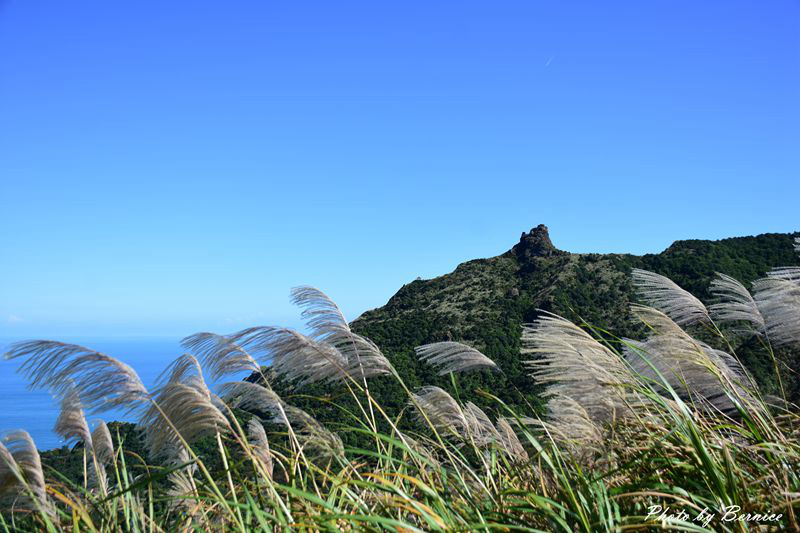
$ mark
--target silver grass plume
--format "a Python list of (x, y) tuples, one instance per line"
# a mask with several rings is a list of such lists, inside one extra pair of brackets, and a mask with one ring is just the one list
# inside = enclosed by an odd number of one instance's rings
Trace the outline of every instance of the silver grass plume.
[(717, 298), (717, 303), (713, 304), (708, 308), (712, 317), (719, 323), (746, 323), (745, 332), (763, 334), (766, 329), (765, 322), (756, 302), (751, 294), (738, 280), (725, 274), (717, 273), (709, 289)]
[(705, 306), (700, 300), (668, 278), (650, 271), (638, 269), (633, 269), (632, 274), (633, 283), (637, 290), (638, 295), (649, 305), (663, 312), (679, 325), (688, 325), (701, 322), (710, 322), (710, 316)]
[[(792, 266), (785, 267), (780, 267), (772, 269), (767, 275), (768, 277), (773, 278), (782, 279), (800, 284), (800, 267)], [(800, 238), (795, 238), (794, 243), (794, 248), (797, 253), (800, 254)]]
[[(590, 419), (598, 423), (608, 423), (627, 414), (629, 397), (636, 382), (635, 377), (621, 358), (582, 329), (571, 322), (556, 315), (544, 314), (531, 325), (525, 325), (523, 329), (521, 354), (536, 357), (526, 362), (537, 382), (549, 384), (544, 396), (553, 400), (547, 402), (551, 421), (568, 423), (571, 416), (560, 416), (558, 410), (565, 406), (571, 408), (573, 402), (580, 406)], [(574, 430), (580, 430), (584, 426), (580, 425), (573, 428), (563, 427), (563, 433), (567, 434)], [(572, 403), (558, 400), (565, 397), (569, 397)]]
[[(753, 287), (757, 304), (762, 311), (765, 317), (767, 332), (773, 345), (778, 346), (784, 346), (800, 343), (800, 267), (777, 267), (768, 272), (766, 278), (760, 279), (753, 283)], [(795, 252), (800, 253), (800, 238), (795, 238), (794, 243)]]
[(437, 386), (425, 386), (414, 395), (411, 402), (416, 408), (418, 421), (425, 425), (431, 424), (438, 433), (446, 437), (452, 437), (463, 443), (469, 443), (478, 448), (487, 448), (501, 440), (501, 436), (485, 412), (472, 402), (467, 402), (463, 407), (447, 392)]
[(15, 343), (5, 355), (6, 359), (24, 359), (18, 371), (29, 379), (31, 387), (49, 389), (56, 397), (63, 398), (72, 386), (77, 390), (84, 408), (95, 411), (110, 408), (119, 407), (132, 411), (148, 401), (149, 397), (147, 390), (134, 370), (117, 359), (82, 346), (54, 341), (40, 340)]
[(445, 375), (452, 372), (461, 372), (481, 368), (497, 369), (495, 362), (476, 349), (458, 342), (447, 341), (428, 344), (416, 347), (415, 352), (420, 360), (438, 368), (439, 375)]
[(469, 428), (464, 412), (456, 400), (448, 393), (439, 387), (435, 386), (425, 386), (413, 395), (412, 404), (416, 407), (419, 421), (427, 426), (428, 420), (434, 429), (445, 436), (454, 436), (461, 439), (468, 434)]
[(100, 419), (91, 434), (95, 454), (100, 464), (107, 464), (111, 462), (114, 457), (115, 453), (112, 437), (107, 424)]
[(579, 402), (566, 395), (558, 395), (548, 400), (548, 416), (546, 422), (538, 422), (533, 425), (542, 425), (553, 440), (567, 447), (577, 459), (588, 459), (595, 455), (601, 450), (606, 434), (605, 430)]
[(223, 384), (220, 388), (220, 393), (230, 407), (243, 409), (260, 416), (269, 422), (286, 426), (293, 431), (299, 443), (309, 457), (317, 459), (331, 459), (344, 456), (344, 451), (341, 439), (334, 433), (328, 430), (313, 417), (301, 409), (288, 405), (272, 390), (255, 383), (241, 381)]
[[(309, 414), (301, 409), (290, 405), (283, 405), (286, 417), (291, 423), (297, 437), (306, 455), (312, 459), (330, 461), (344, 457), (344, 448), (340, 437), (326, 428), (322, 424)], [(281, 418), (275, 418), (273, 422), (282, 423)]]
[(113, 460), (115, 453), (112, 438), (108, 427), (104, 421), (100, 420), (91, 434), (92, 444), (93, 460), (91, 464), (91, 473), (93, 483), (100, 487), (104, 495), (107, 491), (107, 473), (105, 467)]
[(192, 477), (184, 468), (173, 472), (168, 475), (167, 479), (170, 485), (166, 492), (168, 499), (170, 509), (174, 511), (181, 510), (186, 511), (192, 519), (196, 513), (192, 512), (195, 489), (195, 485)]
[(800, 274), (796, 280), (785, 277), (776, 276), (774, 270), (768, 277), (758, 280), (753, 284), (754, 298), (759, 309), (764, 318), (766, 326), (766, 333), (772, 345), (777, 347), (795, 345), (800, 344)]
[(139, 422), (145, 429), (145, 438), (147, 446), (154, 458), (162, 458), (169, 457), (173, 450), (184, 448), (180, 436), (190, 445), (202, 437), (219, 432), (227, 432), (231, 429), (227, 418), (220, 408), (222, 403), (211, 393), (204, 382), (199, 364), (195, 358), (189, 354), (184, 354), (169, 366), (160, 379), (167, 381), (156, 390), (154, 401), (157, 405), (150, 405)]
[(528, 454), (519, 439), (514, 429), (505, 418), (498, 418), (496, 422), (496, 428), (502, 450), (513, 460), (520, 463), (526, 463), (529, 459)]
[(197, 496), (196, 486), (193, 477), (193, 475), (197, 467), (195, 463), (189, 464), (191, 459), (187, 451), (181, 446), (177, 446), (169, 449), (165, 456), (166, 460), (165, 466), (169, 468), (181, 467), (166, 476), (170, 486), (166, 493), (169, 499), (169, 507), (173, 510), (185, 510), (192, 520), (196, 514), (197, 506), (193, 505), (193, 501)]
[(352, 374), (350, 363), (344, 355), (334, 347), (315, 340), (290, 329), (271, 327), (252, 327), (229, 336), (236, 343), (259, 355), (263, 361), (270, 361), (272, 370), (279, 376), (299, 387), (307, 384), (319, 382), (334, 382), (342, 380)]
[(632, 313), (652, 328), (653, 332), (644, 342), (629, 341), (626, 350), (626, 359), (633, 371), (659, 389), (663, 379), (684, 400), (699, 400), (701, 407), (710, 406), (713, 410), (728, 413), (736, 412), (730, 395), (744, 401), (752, 408), (758, 406), (750, 392), (755, 390), (755, 382), (733, 356), (694, 339), (661, 311), (644, 306), (632, 305)]
[(268, 477), (271, 479), (273, 475), (273, 460), (270, 451), (269, 442), (263, 426), (256, 418), (251, 418), (248, 424), (248, 439), (255, 456), (264, 466)]
[(429, 446), (422, 443), (403, 432), (398, 432), (399, 439), (413, 452), (428, 462), (428, 463), (436, 468), (440, 468), (440, 463), (434, 455), (433, 450), (435, 450), (435, 446)]
[(225, 336), (207, 332), (203, 332), (186, 337), (181, 341), (181, 345), (199, 358), (207, 372), (214, 380), (220, 379), (224, 376), (239, 372), (257, 372), (261, 369), (257, 361), (243, 348)]
[(779, 279), (788, 281), (796, 284), (800, 284), (800, 267), (779, 267), (771, 270), (767, 273), (767, 277)]
[(666, 314), (659, 310), (645, 305), (635, 304), (631, 304), (630, 309), (631, 313), (635, 319), (646, 325), (650, 329), (654, 335), (668, 335), (672, 334), (680, 336), (688, 336), (682, 328)]
[(89, 480), (91, 485), (100, 487), (103, 493), (107, 492), (105, 467), (97, 460), (92, 434), (85, 417), (79, 396), (74, 389), (70, 387), (61, 403), (61, 409), (54, 428), (54, 432), (59, 435), (68, 443), (72, 441), (79, 441), (83, 443), (89, 470)]
[(16, 499), (15, 505), (29, 510), (39, 509), (51, 516), (55, 517), (55, 509), (47, 497), (45, 480), (39, 454), (33, 440), (25, 430), (18, 430), (7, 434), (0, 443), (0, 494), (9, 494)]
[(500, 440), (500, 436), (495, 427), (485, 412), (472, 402), (467, 402), (463, 409), (464, 418), (466, 420), (470, 438), (476, 447), (483, 448), (487, 447)]
[(156, 401), (169, 420), (169, 422), (155, 409), (149, 410), (141, 422), (146, 430), (146, 441), (153, 458), (164, 457), (171, 447), (183, 446), (175, 430), (190, 445), (199, 439), (217, 432), (225, 433), (230, 430), (229, 423), (213, 396), (209, 395), (195, 382), (190, 384), (180, 383), (172, 383), (165, 385), (158, 395)]
[(54, 428), (54, 432), (59, 435), (68, 443), (72, 441), (82, 441), (87, 450), (93, 449), (93, 445), (92, 436), (85, 418), (82, 405), (79, 397), (77, 393), (74, 389), (68, 389), (66, 395), (61, 402), (61, 409)]
[[(89, 485), (99, 487), (104, 495), (107, 491), (107, 477), (103, 460), (99, 456), (97, 451), (98, 445), (93, 438), (96, 433), (100, 440), (99, 445), (101, 449), (106, 446), (105, 439), (107, 435), (110, 444), (110, 435), (104, 423), (98, 426), (95, 432), (91, 432), (85, 417), (80, 399), (75, 389), (69, 389), (61, 404), (61, 410), (53, 431), (62, 437), (68, 443), (73, 440), (82, 442), (87, 455), (88, 463)], [(105, 427), (105, 434), (102, 432)]]
[(196, 382), (199, 387), (207, 390), (201, 365), (195, 356), (191, 354), (183, 354), (177, 358), (165, 368), (156, 380), (156, 386), (157, 390), (167, 384), (175, 383)]
[(307, 286), (293, 288), (291, 295), (292, 302), (303, 309), (302, 316), (312, 330), (311, 337), (316, 340), (331, 345), (340, 351), (347, 360), (351, 377), (357, 371), (359, 377), (366, 378), (382, 375), (394, 374), (395, 370), (382, 352), (372, 341), (353, 332), (340, 309), (328, 296), (318, 289)]
[(236, 408), (259, 414), (274, 422), (289, 426), (283, 407), (285, 402), (272, 390), (259, 384), (246, 381), (224, 383), (219, 388), (220, 395), (231, 408)]

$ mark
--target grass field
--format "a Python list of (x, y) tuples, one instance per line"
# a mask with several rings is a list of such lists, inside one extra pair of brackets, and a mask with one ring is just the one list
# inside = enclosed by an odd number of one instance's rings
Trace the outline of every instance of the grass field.
[[(0, 448), (0, 486), (3, 508), (1, 527), (8, 531), (324, 530), (475, 531), (616, 531), (661, 528), (691, 531), (797, 530), (800, 498), (800, 413), (785, 395), (763, 397), (731, 347), (731, 338), (756, 337), (774, 364), (777, 379), (793, 362), (800, 339), (800, 268), (773, 269), (750, 289), (721, 274), (710, 288), (716, 299), (708, 306), (667, 279), (646, 271), (632, 272), (642, 302), (632, 312), (650, 331), (644, 339), (632, 340), (545, 313), (524, 328), (522, 357), (530, 367), (531, 381), (546, 385), (547, 413), (506, 405), (489, 390), (463, 391), (458, 380), (461, 372), (499, 372), (493, 361), (474, 348), (453, 341), (418, 347), (419, 358), (450, 378), (450, 389), (431, 386), (412, 391), (375, 344), (353, 332), (335, 304), (320, 291), (305, 286), (292, 292), (308, 324), (308, 335), (281, 328), (252, 328), (227, 337), (203, 332), (184, 340), (188, 352), (166, 368), (158, 387), (147, 391), (135, 371), (112, 357), (83, 347), (51, 341), (17, 343), (5, 357), (23, 359), (22, 370), (33, 386), (48, 389), (63, 402), (56, 432), (77, 443), (75, 454), (81, 457), (81, 475), (65, 476), (43, 466), (34, 442), (24, 430), (7, 433)], [(275, 379), (290, 383), (299, 394), (306, 385), (326, 383), (345, 391), (349, 401), (326, 406), (337, 413), (337, 424), (323, 423), (279, 396), (268, 384)], [(110, 407), (125, 407), (139, 416), (146, 454), (131, 448), (123, 435), (100, 422), (91, 430), (85, 414)], [(388, 413), (369, 391), (371, 378), (388, 375), (403, 387), (406, 409)], [(211, 391), (203, 374), (217, 381), (242, 370), (263, 373), (260, 380), (230, 382)], [(484, 410), (467, 399), (479, 395), (493, 407)]]

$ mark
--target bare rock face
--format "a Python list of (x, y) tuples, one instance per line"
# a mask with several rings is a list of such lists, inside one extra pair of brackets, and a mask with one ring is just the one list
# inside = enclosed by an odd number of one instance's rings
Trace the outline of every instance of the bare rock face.
[(562, 255), (564, 252), (555, 248), (550, 239), (548, 229), (545, 225), (540, 224), (528, 233), (522, 233), (519, 243), (512, 248), (512, 251), (520, 261), (526, 262), (535, 257), (549, 257), (555, 255)]

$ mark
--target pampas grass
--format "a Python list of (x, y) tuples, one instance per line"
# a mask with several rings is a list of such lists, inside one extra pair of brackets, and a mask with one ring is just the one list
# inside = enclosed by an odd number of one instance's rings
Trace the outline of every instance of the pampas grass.
[(344, 458), (344, 448), (341, 438), (335, 433), (331, 431), (304, 410), (287, 404), (284, 408), (285, 416), (274, 421), (292, 425), (305, 455), (319, 461), (331, 461)]
[(253, 417), (248, 424), (248, 432), (249, 442), (252, 447), (253, 454), (261, 461), (264, 466), (268, 477), (272, 478), (274, 468), (267, 435), (262, 424)]
[(635, 373), (659, 388), (663, 384), (687, 401), (699, 401), (702, 408), (708, 407), (730, 415), (737, 410), (736, 404), (743, 401), (756, 406), (752, 393), (757, 387), (747, 372), (733, 356), (721, 350), (715, 349), (702, 342), (696, 340), (682, 329), (665, 314), (655, 309), (634, 305), (631, 311), (653, 330), (651, 334), (644, 342), (628, 342), (625, 352), (627, 361)]
[(293, 289), (291, 295), (292, 302), (303, 309), (302, 315), (312, 332), (311, 337), (317, 340), (335, 348), (341, 352), (347, 362), (347, 373), (352, 376), (356, 371), (364, 378), (393, 374), (394, 370), (391, 364), (378, 347), (371, 341), (353, 332), (340, 309), (328, 296), (318, 289), (307, 286), (301, 286)]
[(718, 300), (708, 308), (712, 318), (718, 323), (738, 323), (746, 325), (744, 332), (762, 335), (766, 329), (765, 321), (756, 302), (751, 294), (739, 281), (732, 277), (718, 273), (711, 284), (710, 290)]
[(231, 338), (254, 353), (259, 354), (262, 361), (269, 362), (275, 374), (299, 387), (313, 383), (342, 381), (351, 377), (349, 365), (345, 356), (334, 347), (314, 340), (291, 329), (271, 327), (256, 327), (247, 329), (231, 335)]
[(800, 282), (777, 276), (773, 276), (758, 280), (753, 284), (754, 298), (759, 309), (765, 320), (766, 332), (772, 345), (778, 347), (800, 345), (800, 314), (797, 310), (800, 306)]
[(436, 430), (446, 436), (455, 436), (462, 439), (469, 431), (469, 426), (461, 406), (449, 393), (437, 386), (425, 386), (411, 397), (411, 403), (417, 410), (420, 423), (431, 423)]
[[(476, 391), (485, 402), (464, 401), (452, 375), (452, 390), (426, 384), (413, 393), (377, 346), (351, 331), (339, 308), (319, 290), (303, 286), (292, 293), (310, 327), (308, 336), (283, 328), (257, 326), (227, 336), (204, 332), (184, 339), (185, 353), (166, 367), (151, 395), (128, 365), (87, 348), (47, 340), (16, 344), (6, 357), (23, 359), (22, 371), (35, 387), (51, 390), (63, 406), (56, 429), (67, 439), (81, 442), (103, 478), (102, 491), (43, 468), (33, 440), (22, 430), (7, 435), (0, 446), (0, 526), (7, 530), (135, 531), (250, 530), (363, 531), (615, 531), (672, 528), (696, 531), (744, 531), (745, 524), (718, 518), (735, 505), (743, 512), (780, 515), (777, 519), (747, 524), (796, 530), (800, 488), (800, 416), (786, 406), (769, 407), (715, 323), (756, 333), (776, 360), (795, 339), (791, 314), (800, 308), (785, 277), (770, 274), (749, 293), (737, 280), (719, 275), (711, 289), (718, 300), (710, 308), (664, 277), (641, 271), (634, 274), (648, 306), (634, 305), (632, 315), (648, 328), (641, 339), (596, 338), (593, 327), (544, 312), (522, 329), (522, 352), (531, 370), (531, 383), (544, 387), (545, 412), (506, 405), (489, 391)], [(444, 375), (497, 365), (470, 346), (449, 342), (420, 346), (417, 355)], [(100, 421), (91, 433), (83, 409), (100, 410), (114, 405), (138, 413), (147, 457), (131, 452), (129, 443)], [(370, 379), (388, 375), (405, 395), (405, 408), (388, 412), (369, 391)], [(294, 404), (307, 387), (327, 383), (333, 394), (316, 400), (339, 417), (333, 425)], [(647, 513), (656, 504), (690, 516), (661, 519)], [(254, 379), (212, 386), (215, 379), (252, 370)], [(706, 326), (714, 341), (700, 342), (684, 326)], [(283, 399), (264, 378), (263, 363), (282, 385)], [(690, 520), (703, 508), (716, 516), (706, 525)]]
[(78, 393), (82, 403), (87, 409), (102, 410), (117, 407), (135, 410), (148, 401), (149, 394), (138, 375), (132, 368), (117, 359), (81, 346), (54, 341), (42, 340), (17, 343), (4, 355), (6, 359), (24, 359), (19, 371), (30, 380), (31, 387), (49, 389), (57, 398), (63, 398), (74, 388)]
[[(585, 331), (566, 319), (550, 314), (543, 314), (535, 323), (524, 327), (522, 338), (523, 345), (522, 354), (533, 358), (525, 362), (538, 382), (551, 385), (545, 393), (546, 397), (568, 398), (568, 401), (551, 403), (551, 407), (557, 405), (568, 405), (573, 412), (576, 405), (592, 420), (606, 422), (625, 415), (629, 408), (627, 398), (635, 381), (634, 375), (622, 359), (610, 349), (599, 342)], [(549, 412), (554, 424), (566, 425), (558, 432), (566, 434), (572, 433), (583, 424), (572, 427), (572, 416), (561, 418), (551, 408)]]
[(202, 361), (204, 367), (211, 378), (217, 380), (228, 375), (241, 372), (260, 372), (261, 365), (242, 347), (228, 337), (214, 333), (202, 332), (184, 338), (181, 342), (182, 346), (193, 353)]
[(94, 452), (97, 458), (102, 464), (107, 464), (111, 462), (115, 455), (115, 450), (112, 437), (107, 424), (100, 419), (91, 434)]
[(92, 448), (92, 435), (89, 429), (78, 394), (74, 389), (70, 389), (61, 403), (61, 409), (54, 428), (54, 432), (60, 436), (67, 442), (75, 440), (83, 442), (87, 448)]
[(37, 511), (43, 514), (45, 523), (49, 524), (55, 513), (53, 505), (47, 494), (45, 478), (39, 454), (33, 440), (25, 430), (16, 430), (5, 435), (0, 442), (0, 494), (10, 494), (13, 498), (13, 504), (15, 508), (32, 512)]
[(499, 417), (496, 422), (496, 428), (500, 443), (505, 453), (515, 461), (521, 463), (525, 463), (529, 460), (529, 456), (512, 425), (505, 418)]
[(144, 427), (147, 445), (154, 459), (164, 458), (169, 459), (179, 450), (203, 437), (217, 433), (231, 431), (231, 426), (221, 408), (217, 397), (209, 391), (201, 375), (194, 373), (196, 360), (190, 356), (181, 356), (168, 370), (169, 378), (165, 384), (159, 387), (153, 403), (141, 417), (140, 424)]
[(663, 312), (676, 323), (683, 326), (701, 322), (706, 322), (710, 321), (709, 313), (705, 306), (700, 300), (668, 278), (653, 272), (639, 269), (633, 269), (632, 274), (633, 283), (641, 299), (649, 305)]
[(439, 342), (416, 347), (415, 351), (419, 359), (424, 362), (438, 368), (439, 375), (445, 375), (450, 373), (467, 371), (480, 368), (497, 369), (497, 364), (478, 350), (467, 345), (457, 342), (447, 341), (449, 342)]
[(471, 402), (466, 402), (463, 409), (464, 417), (467, 423), (468, 435), (476, 447), (481, 448), (487, 447), (500, 441), (500, 436), (488, 415), (479, 407)]

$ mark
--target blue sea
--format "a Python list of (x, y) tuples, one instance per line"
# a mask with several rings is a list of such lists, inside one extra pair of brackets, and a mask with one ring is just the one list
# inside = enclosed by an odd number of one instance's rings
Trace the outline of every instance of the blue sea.
[[(30, 433), (40, 450), (56, 448), (65, 444), (53, 431), (53, 427), (58, 416), (59, 404), (45, 391), (28, 389), (26, 379), (16, 372), (19, 362), (0, 360), (0, 432), (17, 429), (25, 429)], [(83, 345), (121, 360), (135, 369), (147, 387), (151, 387), (165, 367), (184, 351), (180, 347), (178, 338), (99, 338), (87, 339), (58, 339)], [(118, 410), (99, 413), (86, 413), (92, 428), (96, 419), (109, 421), (126, 419)], [(13, 339), (0, 339), (0, 353), (4, 353)]]

